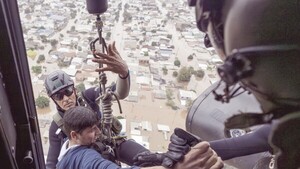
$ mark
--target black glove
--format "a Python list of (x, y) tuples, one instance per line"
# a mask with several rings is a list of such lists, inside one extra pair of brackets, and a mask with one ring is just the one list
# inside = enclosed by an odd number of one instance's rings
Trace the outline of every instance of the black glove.
[(175, 128), (174, 133), (172, 134), (170, 139), (171, 143), (169, 144), (167, 153), (165, 154), (166, 158), (163, 159), (162, 165), (167, 168), (168, 168), (172, 167), (175, 163), (182, 160), (185, 154), (189, 151), (191, 147), (195, 145), (201, 141), (199, 138), (189, 133), (184, 130), (179, 128)]
[(150, 151), (146, 151), (138, 154), (133, 158), (134, 162), (133, 165), (141, 167), (144, 167), (157, 166), (161, 165), (163, 160), (166, 156), (164, 154), (156, 153), (151, 153)]

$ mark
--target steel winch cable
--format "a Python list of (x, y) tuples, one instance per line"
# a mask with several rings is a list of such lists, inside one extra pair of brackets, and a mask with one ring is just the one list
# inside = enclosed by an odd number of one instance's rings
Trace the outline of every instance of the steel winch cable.
[[(107, 78), (106, 74), (102, 71), (100, 71), (99, 74), (99, 84), (101, 91), (99, 94), (99, 97), (95, 100), (98, 101), (100, 100), (100, 107), (103, 115), (102, 119), (101, 119), (104, 125), (104, 131), (103, 129), (104, 134), (108, 137), (108, 142), (115, 144), (115, 142), (113, 138), (113, 134), (111, 130), (113, 120), (113, 116), (112, 111), (113, 113), (112, 106), (112, 101), (113, 97), (111, 96), (114, 96), (118, 103), (120, 111), (121, 114), (122, 112), (121, 106), (117, 96), (110, 88), (106, 88)], [(94, 57), (100, 59), (100, 57), (95, 54), (96, 49), (95, 45), (99, 40), (99, 43), (102, 47), (102, 53), (108, 53), (107, 50), (107, 46), (105, 40), (102, 36), (102, 33), (103, 23), (100, 17), (100, 15), (97, 15), (97, 18), (95, 23), (97, 28), (98, 35), (99, 37), (90, 42), (90, 49), (92, 52)], [(99, 63), (99, 68), (103, 67), (103, 63)]]

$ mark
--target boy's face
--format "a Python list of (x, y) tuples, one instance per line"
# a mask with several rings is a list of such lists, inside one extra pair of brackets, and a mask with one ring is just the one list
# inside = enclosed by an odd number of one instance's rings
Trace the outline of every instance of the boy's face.
[(85, 129), (80, 133), (76, 133), (76, 140), (77, 144), (84, 145), (89, 145), (95, 142), (96, 140), (99, 136), (100, 135), (100, 131), (98, 127), (96, 126), (98, 125), (93, 125), (95, 126), (89, 127)]

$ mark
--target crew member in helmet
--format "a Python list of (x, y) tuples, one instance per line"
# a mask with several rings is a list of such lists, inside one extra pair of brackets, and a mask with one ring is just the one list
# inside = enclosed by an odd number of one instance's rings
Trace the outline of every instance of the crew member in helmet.
[[(53, 117), (54, 120), (51, 123), (49, 130), (49, 149), (46, 164), (46, 168), (51, 169), (55, 168), (58, 160), (57, 159), (62, 145), (67, 136), (64, 134), (63, 129), (62, 118), (66, 110), (77, 105), (85, 106), (89, 107), (95, 111), (100, 117), (101, 115), (96, 99), (98, 98), (101, 91), (100, 87), (93, 87), (86, 90), (82, 92), (78, 95), (74, 86), (74, 81), (64, 71), (58, 70), (49, 74), (45, 80), (44, 84), (48, 95), (54, 102), (57, 106), (57, 113)], [(128, 96), (130, 88), (130, 77), (128, 68), (126, 63), (119, 55), (114, 43), (108, 45), (108, 54), (98, 53), (94, 53), (104, 59), (93, 59), (94, 62), (106, 64), (108, 66), (100, 68), (95, 71), (111, 71), (120, 74), (115, 85), (111, 86), (112, 89), (119, 99), (123, 99)], [(138, 150), (144, 151), (145, 149), (140, 145)]]
[(271, 123), (276, 119), (278, 120), (272, 127), (269, 137), (269, 143), (273, 148), (275, 155), (275, 164), (277, 168), (287, 168), (292, 169), (300, 167), (300, 148), (299, 144), (300, 136), (299, 132), (300, 128), (300, 61), (300, 36), (299, 32), (300, 28), (300, 3), (295, 0), (286, 0), (282, 1), (270, 0), (258, 0), (244, 1), (226, 0), (222, 1), (202, 0), (190, 0), (190, 5), (196, 7), (196, 19), (197, 27), (202, 31), (208, 34), (211, 43), (218, 53), (225, 61), (223, 65), (217, 69), (222, 81), (226, 84), (223, 94), (218, 94), (221, 101), (228, 102), (232, 96), (230, 93), (233, 85), (239, 83), (248, 91), (252, 92), (258, 101), (262, 110), (262, 114), (246, 113), (231, 118), (226, 122), (225, 126), (230, 127), (245, 127), (258, 124)]
[[(51, 169), (55, 168), (58, 161), (58, 158), (61, 147), (67, 139), (63, 126), (63, 118), (65, 111), (77, 106), (83, 106), (91, 108), (101, 119), (101, 115), (96, 99), (101, 91), (100, 88), (93, 87), (82, 92), (78, 95), (74, 86), (74, 81), (65, 72), (58, 70), (49, 74), (45, 80), (45, 86), (48, 96), (56, 103), (58, 112), (54, 116), (49, 131), (49, 140), (50, 144), (46, 164), (46, 169)], [(175, 164), (175, 162), (180, 161), (176, 158), (184, 156), (187, 147), (176, 147), (175, 140), (171, 138), (169, 146), (170, 150), (166, 153), (151, 153), (149, 150), (132, 140), (126, 140), (125, 138), (117, 141), (117, 147), (115, 157), (107, 156), (107, 152), (104, 153), (100, 152), (102, 156), (104, 156), (109, 160), (114, 162), (118, 161), (123, 162), (129, 165), (152, 166)], [(108, 60), (112, 58), (117, 58), (112, 62), (101, 59), (93, 59), (94, 62), (107, 64), (107, 66), (101, 70), (109, 70), (119, 74), (119, 78), (115, 86), (111, 87), (119, 99), (123, 99), (128, 95), (130, 86), (129, 73), (126, 63), (122, 60), (113, 44), (108, 46), (108, 55), (100, 53), (94, 53)], [(214, 154), (207, 154), (208, 158), (204, 157), (203, 164), (199, 165), (207, 166), (215, 164), (215, 165), (222, 166), (221, 160)], [(116, 136), (121, 129), (119, 123), (114, 118), (112, 130)], [(144, 153), (149, 155), (147, 160), (138, 158), (137, 154)], [(203, 154), (207, 153), (208, 151), (213, 152), (210, 148), (208, 149), (204, 147), (208, 144), (199, 145), (199, 149), (206, 149)], [(95, 146), (96, 150), (102, 147)], [(102, 144), (98, 142), (96, 145)], [(216, 161), (211, 161), (212, 158)], [(100, 69), (96, 70), (100, 71)]]

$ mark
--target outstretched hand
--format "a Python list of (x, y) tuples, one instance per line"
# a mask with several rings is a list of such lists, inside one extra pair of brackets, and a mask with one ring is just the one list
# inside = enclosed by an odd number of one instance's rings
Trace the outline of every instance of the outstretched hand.
[(191, 149), (184, 157), (182, 161), (178, 162), (174, 165), (173, 169), (219, 169), (223, 168), (224, 165), (220, 157), (218, 157), (216, 153), (210, 147), (209, 143), (204, 141), (199, 143), (193, 147)]
[(128, 73), (128, 67), (126, 63), (121, 57), (118, 51), (115, 46), (115, 42), (112, 42), (114, 43), (108, 45), (107, 51), (108, 53), (106, 54), (98, 52), (95, 51), (94, 54), (100, 58), (93, 58), (92, 61), (94, 62), (101, 63), (106, 65), (101, 68), (97, 68), (95, 71), (99, 72), (102, 71), (110, 71), (118, 74), (122, 77), (126, 77)]
[[(183, 159), (172, 166), (172, 169), (222, 169), (224, 165), (222, 160), (221, 159), (210, 147), (209, 143), (204, 141), (203, 141), (192, 147), (190, 151), (183, 157)], [(155, 166), (151, 167), (143, 167), (140, 169), (166, 169), (165, 167), (161, 166)], [(148, 159), (147, 161), (152, 161), (152, 157), (151, 160)]]
[(164, 158), (162, 165), (167, 168), (171, 168), (176, 162), (181, 161), (186, 153), (190, 151), (190, 148), (197, 144), (202, 140), (196, 136), (191, 134), (184, 130), (180, 128), (175, 128), (173, 133), (170, 138), (170, 143), (168, 147), (168, 151), (165, 154), (166, 158)]

